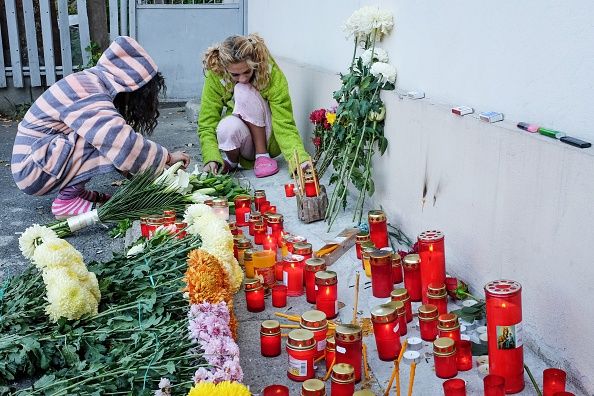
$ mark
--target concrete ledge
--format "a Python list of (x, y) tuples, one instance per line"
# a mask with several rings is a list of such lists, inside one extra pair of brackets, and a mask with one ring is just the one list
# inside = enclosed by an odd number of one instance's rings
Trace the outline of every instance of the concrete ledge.
[(192, 123), (196, 124), (198, 119), (200, 108), (200, 101), (197, 99), (193, 99), (186, 102), (185, 106), (186, 118)]

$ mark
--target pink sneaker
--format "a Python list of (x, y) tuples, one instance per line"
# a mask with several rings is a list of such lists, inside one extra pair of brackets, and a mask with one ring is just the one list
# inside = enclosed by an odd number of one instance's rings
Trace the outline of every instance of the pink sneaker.
[(270, 176), (276, 174), (278, 171), (278, 166), (276, 160), (271, 158), (262, 156), (263, 157), (259, 157), (255, 160), (254, 171), (256, 177), (261, 178)]
[(90, 212), (92, 210), (96, 208), (96, 203), (87, 200), (80, 197), (69, 199), (62, 199), (56, 198), (53, 202), (51, 207), (52, 213), (56, 218), (57, 220), (61, 220), (84, 213)]

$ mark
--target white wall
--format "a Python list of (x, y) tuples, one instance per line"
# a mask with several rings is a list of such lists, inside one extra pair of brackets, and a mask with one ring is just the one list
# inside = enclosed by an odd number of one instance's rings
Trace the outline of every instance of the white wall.
[[(385, 132), (391, 144), (386, 155), (374, 161), (376, 187), (375, 204), (384, 206), (392, 222), (399, 224), (410, 237), (425, 229), (436, 227), (446, 232), (447, 271), (468, 280), (478, 293), (488, 280), (505, 277), (520, 281), (523, 286), (523, 311), (529, 345), (554, 366), (566, 368), (572, 381), (586, 394), (594, 394), (592, 347), (594, 307), (590, 302), (593, 275), (591, 251), (594, 239), (590, 230), (594, 216), (594, 149), (580, 150), (545, 137), (532, 135), (514, 128), (518, 120), (538, 121), (578, 136), (594, 136), (585, 107), (594, 103), (594, 57), (591, 49), (594, 36), (594, 12), (591, 1), (570, 2), (565, 8), (506, 1), (483, 3), (483, 8), (471, 2), (432, 2), (433, 8), (412, 1), (379, 2), (395, 12), (396, 29), (384, 44), (399, 72), (398, 87), (403, 90), (424, 89), (428, 99), (416, 101), (400, 98), (394, 91), (384, 95), (388, 113)], [(370, 2), (341, 0), (288, 2), (265, 0), (249, 1), (249, 32), (258, 31), (264, 36), (288, 77), (298, 125), (303, 132), (309, 129), (307, 116), (313, 108), (331, 105), (331, 92), (340, 85), (335, 73), (347, 68), (353, 46), (345, 40), (339, 26), (356, 8)], [(486, 124), (471, 116), (461, 118), (453, 116), (448, 109), (455, 104), (466, 104), (482, 110), (491, 109), (505, 112), (509, 122)], [(498, 50), (489, 57), (479, 50), (479, 43), (496, 41)], [(447, 47), (447, 42), (465, 35), (471, 36), (462, 48)], [(428, 178), (428, 200), (422, 208), (421, 197), (425, 174)], [(498, 82), (480, 80), (483, 75), (497, 76)]]

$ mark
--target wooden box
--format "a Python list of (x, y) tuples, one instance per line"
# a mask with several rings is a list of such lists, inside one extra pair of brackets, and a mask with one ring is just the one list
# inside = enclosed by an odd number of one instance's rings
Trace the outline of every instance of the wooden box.
[(328, 207), (328, 199), (324, 185), (320, 185), (319, 195), (315, 197), (305, 197), (301, 198), (297, 195), (297, 210), (299, 219), (306, 223), (310, 223), (324, 219), (327, 207)]

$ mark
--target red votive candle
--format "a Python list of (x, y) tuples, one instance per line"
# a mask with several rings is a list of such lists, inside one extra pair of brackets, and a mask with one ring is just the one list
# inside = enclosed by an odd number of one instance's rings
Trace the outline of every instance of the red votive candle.
[(368, 212), (368, 218), (370, 239), (374, 244), (377, 249), (389, 246), (387, 226), (387, 219), (385, 213), (381, 210), (373, 210)]
[(392, 291), (390, 296), (392, 301), (399, 301), (403, 302), (405, 309), (405, 314), (406, 312), (405, 318), (407, 323), (411, 322), (413, 318), (412, 310), (412, 306), (410, 297), (406, 288), (397, 288)]
[(254, 224), (254, 243), (258, 245), (263, 245), (266, 233), (266, 229), (262, 221)]
[(294, 235), (286, 238), (286, 243), (288, 252), (290, 253), (294, 253), (294, 244), (299, 243), (303, 243), (307, 242), (307, 238), (300, 236)]
[(382, 304), (374, 307), (371, 311), (371, 318), (373, 325), (375, 340), (379, 358), (384, 361), (392, 361), (396, 359), (401, 350), (399, 326), (398, 316), (395, 305), (402, 302), (393, 302), (395, 303)]
[(565, 391), (566, 381), (566, 372), (560, 369), (552, 368), (546, 368), (543, 373), (543, 396), (552, 396), (558, 392)]
[(299, 296), (303, 294), (303, 266), (301, 265), (302, 257), (300, 256), (293, 255), (283, 258), (283, 283), (287, 288), (287, 294), (292, 297)]
[(287, 197), (293, 197), (295, 196), (294, 185), (295, 184), (289, 183), (288, 183), (284, 185), (286, 198)]
[(325, 313), (328, 319), (332, 319), (336, 317), (338, 308), (337, 305), (337, 276), (336, 272), (330, 271), (319, 271), (315, 273), (315, 281), (318, 288), (316, 295), (316, 309)]
[(369, 233), (366, 231), (360, 231), (356, 236), (355, 249), (356, 247), (356, 254), (357, 258), (361, 260), (362, 258), (361, 254), (362, 252), (362, 243), (370, 241)]
[(489, 373), (501, 376), (505, 379), (505, 387), (506, 393), (519, 393), (524, 387), (523, 346), (523, 331), (521, 297), (521, 286), (518, 282), (510, 280), (498, 280), (487, 283), (484, 288), (486, 299), (487, 329), (489, 364)]
[(278, 281), (283, 282), (283, 272), (284, 262), (282, 261), (280, 261), (275, 263), (275, 280)]
[(317, 194), (316, 185), (315, 181), (312, 179), (310, 180), (305, 180), (304, 184), (305, 186), (305, 193), (306, 197), (315, 197), (319, 194)]
[(421, 274), (420, 270), (420, 266), (421, 260), (419, 254), (410, 254), (405, 257), (403, 261), (404, 279), (404, 285), (408, 292), (410, 297), (413, 302), (418, 302), (422, 300)]
[(238, 235), (234, 238), (235, 248), (234, 253), (236, 253), (235, 257), (238, 261), (240, 265), (244, 266), (244, 257), (245, 251), (252, 248), (252, 242), (246, 238), (242, 235)]
[(406, 310), (406, 309), (403, 302), (401, 301), (391, 301), (390, 304), (391, 304), (395, 307), (398, 318), (398, 323), (397, 327), (399, 335), (404, 337), (407, 333)]
[(334, 361), (336, 356), (336, 347), (335, 340), (334, 336), (328, 336), (326, 340), (325, 357), (325, 364), (326, 372), (330, 369), (331, 365)]
[(262, 396), (290, 396), (288, 387), (281, 385), (271, 385), (266, 387), (263, 391)]
[(304, 260), (304, 261), (308, 259), (312, 258), (313, 254), (312, 246), (310, 243), (304, 242), (300, 242), (298, 243), (294, 243), (293, 246), (293, 252), (291, 253), (303, 256)]
[(275, 320), (266, 320), (261, 323), (260, 335), (261, 347), (261, 352), (262, 356), (269, 357), (275, 357), (281, 355), (281, 331), (279, 322)]
[(562, 392), (557, 392), (552, 396), (575, 396), (575, 394), (571, 392), (565, 391), (560, 391)]
[(467, 340), (460, 340), (457, 344), (457, 365), (458, 371), (467, 371), (472, 369), (472, 346), (471, 341)]
[(457, 315), (453, 313), (445, 313), (438, 316), (438, 324), (437, 328), (439, 337), (447, 337), (452, 339), (457, 345), (460, 341), (460, 327)]
[(437, 332), (438, 316), (437, 307), (430, 305), (421, 305), (418, 309), (418, 313), (420, 332), (421, 338), (425, 341), (434, 341), (436, 338), (438, 333)]
[(273, 252), (276, 260), (277, 254), (277, 244), (276, 240), (272, 237), (273, 236), (268, 234), (264, 236), (263, 245), (263, 250), (265, 250)]
[(289, 332), (286, 347), (288, 359), (287, 375), (289, 379), (300, 382), (313, 378), (315, 376), (314, 367), (315, 351), (316, 343), (314, 335), (311, 331), (303, 329), (296, 329)]
[(300, 319), (300, 327), (313, 332), (316, 343), (316, 359), (319, 357), (324, 355), (326, 346), (327, 331), (328, 329), (326, 316), (324, 312), (316, 310), (311, 310), (303, 313)]
[(389, 252), (381, 250), (376, 250), (370, 254), (371, 279), (372, 285), (372, 293), (374, 297), (381, 298), (390, 297), (390, 294), (393, 289), (392, 272), (392, 254)]
[(262, 222), (262, 216), (260, 212), (251, 212), (249, 215), (249, 233), (250, 237), (255, 235), (254, 226), (257, 223)]
[(330, 378), (331, 380), (331, 396), (352, 396), (354, 392), (355, 386), (355, 379), (354, 368), (352, 365), (344, 363), (338, 363), (333, 366)]
[(236, 221), (228, 221), (228, 223), (229, 229), (232, 235), (234, 236), (238, 235), (240, 230), (238, 229)]
[(267, 217), (267, 225), (268, 229), (267, 232), (274, 238), (278, 246), (280, 237), (282, 236), (284, 219), (283, 214), (271, 213)]
[(420, 267), (422, 294), (422, 300), (423, 304), (429, 303), (427, 295), (427, 291), (429, 283), (445, 284), (445, 262), (444, 235), (441, 231), (434, 230), (422, 232), (418, 237), (418, 246), (421, 263)]
[(347, 363), (354, 367), (355, 377), (355, 381), (357, 382), (361, 380), (362, 363), (362, 330), (360, 326), (353, 324), (342, 324), (336, 326), (335, 332), (336, 352), (336, 363)]
[(305, 275), (305, 285), (306, 301), (310, 303), (315, 304), (317, 291), (315, 281), (315, 273), (319, 271), (325, 271), (326, 267), (325, 260), (320, 258), (310, 258), (305, 261), (304, 273)]
[(505, 396), (505, 379), (499, 375), (489, 374), (483, 378), (484, 388), (484, 396)]
[(324, 382), (318, 379), (308, 379), (302, 383), (302, 386), (300, 396), (326, 396), (326, 391)]
[(263, 214), (265, 214), (269, 212), (269, 209), (271, 205), (269, 201), (267, 200), (260, 204), (259, 211)]
[(438, 314), (443, 314), (447, 313), (447, 293), (446, 288), (444, 284), (430, 283), (428, 286), (427, 292), (428, 304), (435, 305), (438, 309)]
[(444, 392), (444, 396), (466, 396), (466, 392), (465, 381), (459, 378), (455, 378), (444, 381), (443, 386)]
[(393, 253), (392, 256), (392, 278), (393, 284), (398, 284), (403, 282), (403, 278), (402, 259), (399, 253)]
[(261, 204), (265, 202), (266, 200), (266, 194), (264, 190), (255, 190), (254, 195), (254, 204), (255, 210), (259, 212), (263, 213), (265, 212), (260, 209)]
[(268, 209), (268, 213), (275, 214), (277, 213), (277, 206), (275, 205), (270, 205), (270, 207)]
[(149, 234), (148, 229), (148, 216), (146, 217), (140, 217), (140, 222), (141, 236), (145, 238), (148, 238)]
[(284, 285), (276, 285), (272, 287), (272, 303), (273, 307), (279, 307), (277, 308), (285, 307), (287, 304), (287, 287)]
[(265, 309), (264, 292), (264, 288), (258, 279), (246, 279), (244, 287), (245, 291), (246, 299), (247, 310), (251, 312), (260, 312)]
[(433, 346), (435, 369), (436, 374), (439, 378), (443, 378), (445, 379), (455, 377), (457, 374), (456, 348), (453, 340), (446, 337), (441, 337), (433, 341)]
[(177, 238), (179, 239), (183, 239), (187, 234), (188, 233), (184, 230), (187, 228), (187, 223), (183, 222), (177, 222), (173, 223), (175, 224), (177, 234)]
[(251, 197), (247, 195), (239, 195), (234, 198), (235, 210), (236, 225), (239, 227), (249, 226), (249, 221), (251, 210)]

